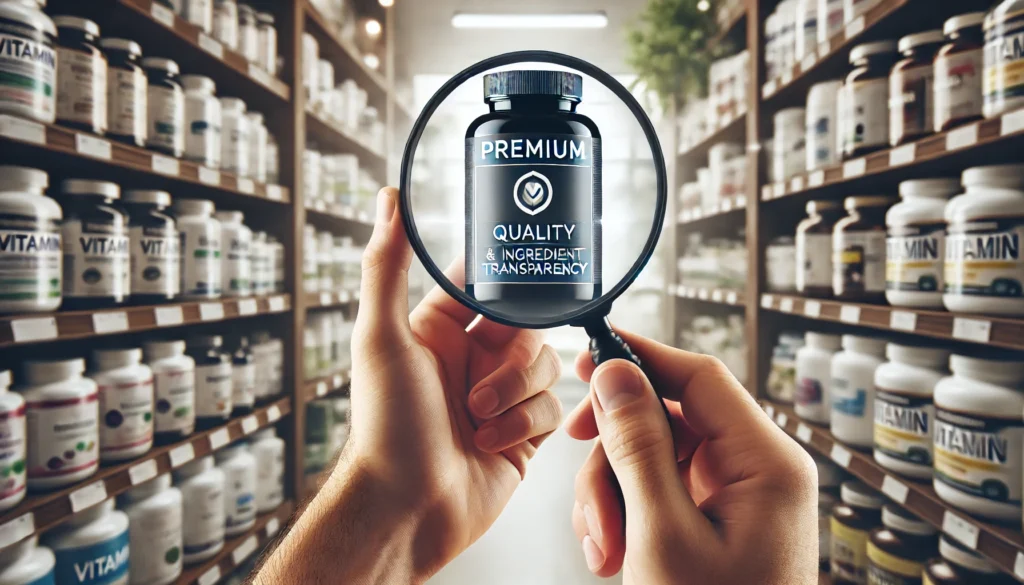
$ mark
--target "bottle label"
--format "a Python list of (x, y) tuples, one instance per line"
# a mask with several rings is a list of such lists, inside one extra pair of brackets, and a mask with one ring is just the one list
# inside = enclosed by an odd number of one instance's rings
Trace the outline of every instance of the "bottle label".
[(869, 538), (868, 532), (851, 528), (844, 525), (836, 519), (831, 518), (831, 533), (830, 554), (831, 574), (834, 579), (841, 579), (861, 584), (866, 583), (868, 562), (866, 549)]
[(130, 546), (128, 530), (115, 537), (90, 546), (53, 550), (56, 558), (55, 573), (57, 583), (72, 585), (128, 585), (129, 555)]
[(922, 573), (924, 568), (921, 563), (895, 556), (879, 548), (869, 541), (867, 545), (867, 556), (869, 560), (868, 579), (868, 585), (922, 585)]
[(1024, 260), (1021, 256), (1021, 244), (1024, 239), (1024, 221), (1017, 219), (982, 221), (949, 225), (947, 229), (945, 264), (945, 293), (950, 294), (1019, 298), (1024, 297)]
[(874, 230), (863, 232), (844, 231), (834, 234), (833, 255), (833, 290), (847, 293), (861, 293), (884, 292), (886, 285), (886, 235), (884, 231)]
[(184, 433), (191, 432), (195, 423), (195, 368), (160, 368), (155, 371), (154, 380), (155, 408), (154, 425), (156, 433), (173, 432), (178, 431)]
[(253, 270), (251, 237), (248, 231), (237, 233), (232, 237), (227, 237), (227, 233), (222, 232), (222, 239), (228, 244), (226, 253), (222, 259), (222, 285), (224, 294), (232, 296), (248, 296), (252, 294)]
[(78, 220), (68, 220), (63, 225), (64, 271), (63, 286), (65, 295), (71, 297), (113, 297), (120, 301), (130, 292), (130, 264), (129, 239), (126, 227), (122, 220), (110, 223), (85, 222)]
[(141, 68), (125, 69), (109, 66), (108, 71), (108, 85), (107, 92), (109, 133), (116, 135), (132, 137), (145, 143), (147, 135), (147, 97), (148, 81)]
[(825, 42), (829, 40), (831, 36), (841, 30), (844, 24), (844, 11), (843, 0), (819, 0), (819, 14), (826, 15), (827, 26), (818, 28), (818, 42)]
[(149, 294), (172, 297), (177, 295), (180, 282), (179, 265), (180, 253), (178, 249), (179, 242), (177, 231), (166, 227), (145, 227), (137, 226), (128, 228), (131, 245), (131, 294)]
[(1022, 464), (1024, 436), (1024, 426), (1019, 417), (1012, 419), (1002, 419), (991, 417), (981, 417), (947, 411), (936, 405), (936, 417), (934, 439), (934, 478), (952, 488), (973, 496), (1008, 505), (1020, 506), (1021, 500)]
[(195, 390), (196, 416), (201, 417), (213, 417), (228, 418), (232, 409), (232, 367), (230, 363), (221, 363), (216, 365), (196, 367), (195, 374), (196, 392)]
[(150, 375), (144, 380), (106, 380), (101, 373), (97, 378), (99, 389), (101, 425), (100, 429), (101, 451), (104, 455), (119, 455), (147, 444), (151, 444), (153, 439), (153, 379)]
[(41, 33), (13, 34), (2, 30), (0, 34), (0, 99), (5, 102), (31, 108), (40, 120), (52, 120), (55, 113), (57, 90), (55, 86), (57, 69), (57, 57), (51, 37)]
[(831, 421), (834, 432), (836, 427), (842, 425), (849, 425), (847, 433), (854, 427), (861, 430), (867, 425), (869, 430), (873, 418), (874, 368), (850, 367), (841, 368), (841, 373), (834, 367), (829, 389), (831, 402)]
[(23, 404), (15, 410), (0, 414), (0, 501), (21, 494), (26, 488), (26, 410)]
[(945, 256), (944, 246), (945, 240), (944, 223), (935, 225), (893, 226), (889, 228), (886, 243), (886, 291), (943, 292), (943, 264)]
[(55, 478), (73, 474), (96, 466), (98, 457), (98, 395), (95, 391), (87, 396), (62, 400), (28, 402), (26, 415), (28, 454), (27, 462), (29, 478)]
[(58, 87), (57, 118), (62, 121), (84, 124), (101, 134), (107, 130), (107, 79), (107, 62), (99, 50), (86, 52), (58, 47), (58, 72), (57, 77)]
[(185, 99), (185, 152), (186, 158), (215, 169), (220, 168), (221, 148), (221, 111), (219, 103), (215, 97), (199, 98), (191, 95)]
[(902, 393), (887, 389), (877, 388), (875, 400), (874, 427), (874, 449), (897, 460), (928, 467), (932, 466), (932, 423), (935, 411), (931, 396), (922, 396)]
[(821, 381), (815, 378), (804, 376), (798, 382), (794, 399), (795, 403), (805, 407), (811, 407), (823, 404), (823, 386)]
[(186, 555), (198, 555), (222, 545), (224, 541), (225, 511), (225, 496), (223, 486), (201, 485), (182, 486), (184, 502), (183, 517), (183, 550)]
[(1024, 30), (1016, 30), (1007, 34), (997, 29), (1000, 34), (994, 34), (986, 44), (984, 57), (985, 75), (983, 84), (985, 104), (996, 107), (1000, 106), (1009, 99), (1024, 96)]
[(889, 144), (889, 113), (888, 109), (889, 89), (888, 79), (883, 79), (856, 82), (843, 88), (842, 92), (844, 96), (841, 103), (846, 115), (840, 116), (846, 120), (843, 126), (845, 133), (843, 141), (845, 152), (850, 153), (859, 148)]
[(220, 230), (214, 228), (209, 221), (206, 226), (198, 225), (178, 225), (179, 230), (181, 259), (181, 276), (180, 291), (185, 295), (204, 297), (213, 297), (221, 295), (221, 247)]
[(232, 372), (232, 384), (233, 388), (232, 397), (232, 402), (234, 407), (243, 406), (253, 406), (255, 398), (257, 382), (256, 371), (256, 365), (255, 362), (243, 365), (233, 365)]
[(283, 450), (276, 449), (267, 456), (257, 456), (256, 504), (259, 510), (266, 510), (278, 506), (283, 499), (284, 479), (284, 469)]
[(932, 132), (934, 123), (933, 86), (933, 67), (930, 62), (924, 66), (894, 70), (890, 77), (889, 123), (891, 144), (896, 144), (908, 137)]
[(832, 283), (832, 236), (828, 234), (808, 234), (804, 232), (798, 232), (796, 238), (796, 251), (797, 261), (796, 282), (797, 290), (803, 291), (810, 287), (830, 287)]
[(601, 190), (600, 183), (600, 140), (591, 137), (535, 134), (498, 134), (485, 137), (467, 139), (467, 247), (466, 260), (468, 284), (496, 283), (515, 284), (599, 284)]
[(248, 156), (249, 129), (246, 118), (232, 115), (223, 117), (222, 124), (222, 170), (242, 176), (247, 176), (249, 171)]
[(228, 529), (251, 524), (255, 519), (256, 513), (255, 496), (254, 492), (256, 477), (255, 466), (243, 468), (224, 468), (225, 478), (225, 511), (226, 517), (225, 524)]
[(147, 145), (157, 147), (177, 153), (184, 152), (184, 95), (180, 87), (169, 88), (156, 85), (149, 85), (147, 102), (148, 120)]
[(30, 300), (47, 301), (61, 298), (62, 271), (61, 263), (63, 251), (61, 235), (57, 220), (37, 219), (25, 216), (0, 214), (0, 301), (19, 301)]
[[(130, 525), (129, 530), (131, 557), (130, 572), (132, 580), (139, 583), (165, 582), (179, 575), (182, 569), (182, 560), (183, 522), (180, 508), (173, 510), (157, 510), (130, 514)], [(185, 502), (187, 507), (193, 502)]]
[(934, 90), (935, 106), (935, 121), (934, 128), (937, 133), (954, 121), (981, 117), (983, 112), (983, 101), (982, 74), (984, 54), (982, 48), (949, 55), (941, 55), (936, 58), (934, 69), (935, 73)]
[(806, 148), (806, 153), (809, 169), (814, 169), (833, 164), (837, 162), (835, 127), (836, 122), (835, 117), (834, 108), (828, 108), (825, 113), (816, 117), (809, 122), (806, 135), (807, 139)]

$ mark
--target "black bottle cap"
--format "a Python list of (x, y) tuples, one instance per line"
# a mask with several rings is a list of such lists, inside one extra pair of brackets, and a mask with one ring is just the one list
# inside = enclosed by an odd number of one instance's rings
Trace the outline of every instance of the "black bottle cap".
[(513, 70), (486, 74), (484, 78), (484, 92), (485, 102), (490, 102), (505, 99), (511, 96), (536, 95), (556, 96), (577, 102), (582, 100), (582, 77), (575, 73), (561, 71), (539, 70)]

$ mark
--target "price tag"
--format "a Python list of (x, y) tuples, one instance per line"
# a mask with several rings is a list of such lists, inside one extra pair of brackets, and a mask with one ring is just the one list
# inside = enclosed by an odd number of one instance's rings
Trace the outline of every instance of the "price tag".
[(321, 381), (316, 384), (315, 392), (317, 397), (321, 397), (327, 394), (328, 390), (327, 385), (325, 381)]
[(783, 312), (790, 313), (793, 311), (793, 307), (794, 303), (793, 299), (788, 297), (780, 299), (779, 310)]
[(843, 165), (843, 175), (844, 179), (855, 178), (863, 175), (866, 171), (866, 158), (858, 158), (845, 162)]
[(771, 309), (773, 304), (773, 297), (770, 295), (763, 295), (761, 299), (761, 307), (764, 309)]
[(817, 63), (818, 57), (816, 52), (811, 52), (803, 57), (800, 63), (801, 74), (809, 70)]
[(255, 415), (249, 415), (243, 419), (241, 424), (242, 426), (243, 433), (247, 435), (252, 433), (259, 429), (259, 425), (258, 420)]
[(107, 333), (120, 332), (128, 330), (129, 326), (127, 313), (120, 311), (107, 313), (94, 313), (92, 317), (94, 332), (98, 334)]
[(773, 405), (769, 404), (767, 404), (764, 408), (766, 413), (767, 413), (770, 418), (774, 419), (775, 413), (775, 409)]
[(27, 342), (43, 340), (54, 339), (58, 337), (58, 331), (56, 319), (53, 317), (42, 317), (44, 318), (20, 319), (15, 320), (10, 323), (14, 342)]
[(697, 296), (697, 289), (695, 288), (688, 288), (687, 291), (687, 298), (696, 298)]
[(791, 179), (790, 186), (790, 192), (798, 192), (804, 190), (804, 176), (798, 176)]
[(209, 435), (209, 440), (211, 451), (215, 451), (230, 443), (230, 435), (227, 427), (223, 427), (213, 432)]
[(150, 480), (156, 477), (158, 472), (157, 464), (155, 459), (151, 459), (135, 465), (129, 468), (128, 473), (131, 485), (135, 486)]
[(76, 513), (83, 510), (100, 503), (107, 499), (107, 492), (104, 480), (98, 480), (74, 491), (69, 494), (68, 498), (71, 505), (72, 512)]
[(917, 314), (912, 312), (895, 310), (891, 313), (890, 320), (890, 327), (893, 329), (913, 332), (916, 328), (916, 324)]
[(793, 79), (793, 71), (791, 68), (787, 68), (781, 76), (780, 81), (780, 86), (785, 86), (791, 83)]
[(268, 423), (273, 423), (280, 419), (281, 415), (280, 409), (277, 405), (273, 405), (267, 409), (267, 415)]
[(247, 298), (238, 301), (238, 309), (240, 315), (245, 316), (256, 314), (258, 311), (257, 300), (252, 298)]
[(248, 70), (249, 76), (264, 86), (270, 86), (270, 78), (269, 73), (262, 68), (255, 64), (251, 63), (248, 66)]
[(173, 28), (175, 23), (175, 16), (172, 10), (154, 1), (151, 6), (150, 12), (152, 17), (166, 27)]
[(804, 315), (811, 318), (819, 318), (821, 313), (821, 305), (819, 301), (807, 300), (804, 305)]
[(825, 174), (823, 170), (818, 170), (809, 174), (808, 179), (808, 183), (809, 187), (818, 187), (824, 184)]
[(709, 297), (709, 291), (706, 289), (702, 288), (698, 290), (697, 297), (701, 300), (707, 300)]
[(865, 16), (862, 15), (857, 18), (846, 25), (844, 31), (846, 40), (848, 40), (860, 34), (864, 30), (866, 23)]
[(167, 307), (157, 307), (155, 310), (155, 319), (157, 326), (171, 326), (183, 324), (183, 312), (181, 306), (169, 306)]
[(846, 305), (841, 308), (840, 315), (840, 319), (842, 322), (854, 324), (859, 323), (861, 310), (858, 306)]
[(978, 124), (971, 124), (948, 132), (946, 136), (946, 150), (950, 151), (967, 147), (972, 146), (977, 143), (978, 137)]
[(38, 123), (3, 114), (0, 118), (0, 135), (10, 138), (40, 145), (46, 145), (45, 125)]
[(214, 186), (220, 186), (220, 171), (203, 166), (198, 166), (198, 175), (200, 182)]
[(232, 559), (235, 565), (239, 565), (253, 553), (256, 551), (258, 543), (257, 539), (255, 535), (251, 535), (240, 544), (232, 553)]
[(325, 212), (326, 210), (326, 206), (325, 202), (318, 200), (319, 201), (315, 201), (313, 207), (315, 211), (321, 212)]
[(218, 320), (224, 318), (224, 308), (222, 303), (218, 302), (211, 302), (209, 303), (203, 303), (199, 305), (200, 315), (200, 319), (203, 321)]
[(836, 463), (845, 469), (848, 468), (852, 458), (851, 452), (841, 445), (837, 443), (834, 443), (830, 453), (830, 458)]
[(770, 200), (772, 197), (772, 189), (771, 185), (764, 185), (761, 189), (761, 200), (764, 201)]
[(283, 200), (283, 192), (281, 186), (277, 185), (266, 185), (266, 194), (268, 199), (276, 201), (280, 201)]
[(1019, 110), (1019, 109), (1003, 115), (1001, 119), (1001, 135), (1013, 134), (1024, 130), (1024, 110)]
[(35, 532), (34, 519), (33, 513), (29, 512), (7, 522), (0, 526), (0, 548), (4, 548), (10, 545), (22, 540)]
[(783, 197), (786, 193), (786, 183), (775, 183), (773, 186), (773, 198), (778, 198)]
[(763, 98), (767, 98), (776, 93), (778, 86), (778, 79), (772, 79), (764, 84), (762, 91)]
[(268, 538), (270, 538), (277, 534), (280, 528), (280, 524), (279, 520), (275, 517), (268, 520), (268, 521), (265, 527), (265, 533)]
[(788, 417), (784, 412), (779, 412), (775, 418), (776, 422), (779, 427), (784, 429), (788, 421)]
[(245, 178), (239, 178), (237, 181), (237, 186), (239, 191), (243, 193), (249, 194), (253, 194), (255, 191), (255, 185), (253, 180)]
[(735, 197), (736, 201), (736, 207), (739, 208), (744, 208), (746, 205), (746, 199), (745, 195), (739, 195)]
[(277, 296), (275, 297), (271, 297), (268, 302), (268, 307), (270, 312), (279, 312), (285, 310), (285, 298), (281, 296)]
[(977, 548), (979, 533), (979, 528), (974, 524), (947, 509), (943, 515), (942, 531), (948, 535), (953, 537), (961, 543), (973, 550)]
[(1016, 577), (1020, 580), (1024, 580), (1024, 553), (1018, 552), (1015, 559), (1014, 568), (1014, 573)]
[(170, 468), (177, 468), (194, 459), (195, 455), (193, 446), (191, 442), (177, 446), (169, 451)]
[(152, 157), (152, 169), (158, 173), (170, 176), (178, 176), (180, 173), (180, 165), (177, 159), (165, 156), (153, 154)]
[(913, 163), (916, 156), (916, 144), (911, 143), (892, 149), (889, 153), (889, 166), (892, 167)]
[(804, 443), (810, 443), (812, 438), (812, 430), (808, 425), (804, 423), (800, 423), (797, 428), (797, 432), (796, 435), (798, 439)]
[(956, 317), (953, 322), (953, 338), (982, 343), (988, 343), (990, 340), (992, 322), (984, 320), (964, 318)]
[(901, 504), (905, 504), (908, 496), (909, 490), (907, 485), (891, 476), (886, 475), (883, 480), (881, 492), (893, 500)]
[(319, 296), (319, 301), (320, 305), (325, 306), (332, 304), (332, 294), (328, 292), (322, 292)]
[(824, 41), (826, 42), (819, 43), (817, 53), (822, 56), (824, 56), (831, 52), (831, 41)]
[(733, 203), (732, 199), (725, 199), (721, 205), (721, 210), (723, 213), (731, 211), (733, 208)]
[(731, 291), (727, 294), (726, 299), (726, 303), (731, 305), (737, 303), (737, 293), (733, 291)]
[(723, 301), (723, 293), (720, 289), (716, 289), (712, 292), (711, 299), (713, 302), (720, 303)]
[(342, 374), (335, 374), (332, 378), (332, 385), (334, 389), (340, 389), (343, 384), (344, 380)]
[(112, 158), (112, 148), (110, 142), (106, 140), (80, 133), (76, 135), (76, 151), (81, 154), (100, 159), (109, 160)]
[[(341, 210), (341, 216), (345, 218), (351, 219), (355, 217), (355, 213), (353, 209), (348, 207), (343, 207)], [(696, 209), (694, 212), (696, 217)]]
[(219, 59), (223, 59), (224, 50), (223, 46), (220, 42), (201, 32), (198, 38), (198, 43), (201, 48), (212, 55)]
[(197, 581), (198, 585), (214, 585), (220, 581), (221, 573), (218, 565), (214, 565), (199, 577)]

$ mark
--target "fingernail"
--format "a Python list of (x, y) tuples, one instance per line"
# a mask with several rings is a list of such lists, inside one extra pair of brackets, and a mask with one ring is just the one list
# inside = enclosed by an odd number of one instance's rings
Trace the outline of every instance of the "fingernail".
[(614, 365), (600, 370), (592, 381), (601, 407), (606, 412), (610, 412), (622, 407), (636, 400), (643, 394), (643, 383), (639, 376), (634, 369), (623, 365)]
[(488, 416), (497, 408), (499, 400), (497, 392), (491, 386), (487, 386), (477, 390), (470, 398), (471, 407), (477, 416)]
[(487, 427), (478, 431), (476, 437), (476, 441), (479, 447), (483, 449), (489, 449), (496, 445), (498, 441), (499, 435), (498, 431), (493, 427)]
[(593, 510), (589, 505), (585, 505), (583, 508), (584, 519), (588, 529), (588, 533), (596, 539), (601, 539), (601, 529)]
[(604, 564), (605, 558), (603, 553), (589, 534), (583, 537), (582, 545), (583, 551), (585, 556), (588, 568), (593, 572), (601, 568)]
[(383, 189), (378, 193), (377, 202), (377, 224), (387, 224), (393, 216), (396, 203), (388, 189)]

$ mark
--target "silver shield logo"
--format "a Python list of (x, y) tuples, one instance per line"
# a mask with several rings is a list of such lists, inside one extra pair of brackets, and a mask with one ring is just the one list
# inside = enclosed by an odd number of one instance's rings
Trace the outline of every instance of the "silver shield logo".
[(519, 209), (531, 216), (539, 214), (551, 204), (553, 194), (551, 183), (547, 177), (535, 171), (531, 171), (518, 179), (514, 187), (514, 200)]

